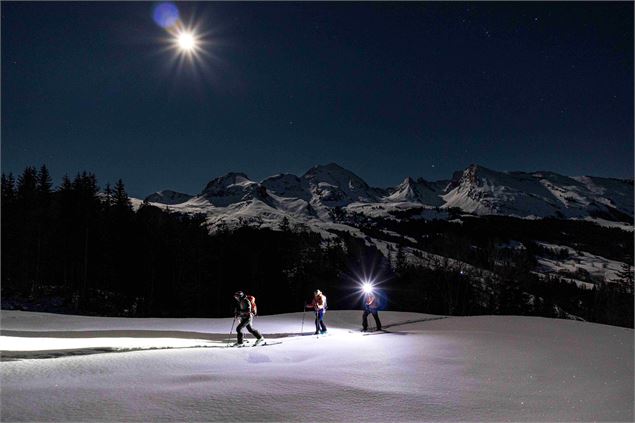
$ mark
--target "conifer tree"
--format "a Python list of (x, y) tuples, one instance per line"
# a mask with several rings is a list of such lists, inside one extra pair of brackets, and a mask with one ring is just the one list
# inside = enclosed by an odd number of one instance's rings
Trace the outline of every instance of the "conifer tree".
[(37, 190), (37, 172), (35, 168), (28, 166), (18, 178), (17, 183), (17, 196), (19, 200), (23, 203), (23, 207), (27, 205), (32, 206), (35, 201)]
[(284, 216), (280, 224), (280, 230), (283, 232), (290, 232), (290, 225), (289, 220), (287, 216)]
[(65, 174), (62, 179), (62, 183), (58, 189), (58, 191), (68, 191), (72, 190), (72, 183), (70, 179), (67, 174)]
[(2, 274), (2, 287), (10, 287), (16, 281), (17, 259), (17, 247), (19, 240), (19, 226), (17, 221), (16, 206), (16, 193), (15, 180), (11, 172), (6, 176), (3, 172), (1, 187), (1, 214), (1, 236), (2, 254), (0, 254)]
[(42, 165), (37, 175), (37, 189), (40, 194), (47, 195), (51, 193), (52, 185), (52, 180), (50, 176), (49, 172), (46, 166)]
[(113, 202), (113, 191), (110, 185), (110, 183), (106, 183), (106, 185), (104, 191), (104, 205), (106, 210), (107, 210), (112, 206)]
[(2, 172), (1, 183), (1, 199), (3, 207), (6, 206), (14, 201), (16, 196), (15, 185), (15, 180), (12, 173), (6, 175)]
[(620, 270), (617, 274), (619, 283), (622, 290), (628, 293), (633, 293), (634, 282), (634, 278), (633, 271), (629, 263), (623, 263)]
[(115, 185), (114, 196), (114, 204), (117, 209), (124, 211), (132, 211), (132, 206), (129, 198), (125, 190), (125, 187), (123, 182), (120, 178)]
[(397, 251), (396, 256), (395, 272), (398, 274), (403, 274), (407, 269), (407, 262), (405, 254), (402, 246), (400, 244)]
[(42, 268), (47, 256), (47, 246), (50, 228), (50, 222), (52, 218), (50, 211), (51, 199), (52, 180), (46, 166), (42, 165), (36, 176), (36, 201), (35, 220), (34, 224), (36, 233), (35, 246), (35, 275), (32, 286), (32, 294), (39, 285), (43, 283)]

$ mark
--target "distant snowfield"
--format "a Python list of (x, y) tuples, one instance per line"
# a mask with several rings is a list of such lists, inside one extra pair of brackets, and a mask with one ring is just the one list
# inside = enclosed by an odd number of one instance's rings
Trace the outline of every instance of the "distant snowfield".
[[(595, 284), (576, 279), (575, 275), (578, 270), (583, 270), (595, 278), (609, 282), (616, 282), (620, 279), (619, 274), (624, 263), (612, 260), (583, 251), (579, 251), (564, 245), (560, 245), (543, 242), (536, 242), (539, 246), (552, 250), (554, 253), (564, 249), (570, 256), (565, 259), (557, 259), (542, 257), (537, 257), (538, 266), (536, 270), (539, 274), (548, 275), (556, 275), (564, 279), (575, 282), (579, 287), (591, 289), (595, 286)], [(562, 272), (566, 272), (563, 276)]]
[[(383, 312), (380, 316), (389, 333), (359, 334), (361, 311), (329, 311), (326, 316), (330, 335), (318, 338), (312, 335), (300, 336), (302, 313), (257, 317), (255, 325), (269, 340), (283, 343), (261, 347), (224, 348), (232, 319), (135, 319), (83, 317), (2, 310), (1, 421), (407, 421), (437, 420), (450, 421), (633, 421), (633, 330), (583, 322), (530, 317), (502, 316), (447, 317), (411, 313)], [(312, 331), (312, 318), (307, 312), (304, 332)]]

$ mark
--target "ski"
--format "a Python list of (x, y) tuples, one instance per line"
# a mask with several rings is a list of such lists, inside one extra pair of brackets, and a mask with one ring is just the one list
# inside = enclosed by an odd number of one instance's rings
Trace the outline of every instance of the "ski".
[(391, 333), (391, 332), (385, 329), (381, 329), (383, 330), (377, 330), (359, 331), (349, 330), (349, 333), (360, 334), (363, 336), (371, 335), (384, 334)]
[(228, 348), (242, 348), (251, 346), (250, 344), (249, 346), (249, 341), (243, 341), (243, 343), (241, 344), (235, 343), (227, 345)]
[(266, 346), (282, 344), (282, 342), (280, 341), (266, 341), (262, 343), (257, 345), (253, 345), (253, 347), (257, 347)]
[(390, 331), (382, 329), (383, 330), (376, 330), (364, 332), (362, 332), (363, 337), (364, 336), (375, 335), (382, 334), (386, 334), (391, 333)]

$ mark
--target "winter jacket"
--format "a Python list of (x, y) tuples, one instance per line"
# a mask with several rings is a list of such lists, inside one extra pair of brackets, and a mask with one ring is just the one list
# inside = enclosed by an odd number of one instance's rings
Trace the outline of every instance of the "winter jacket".
[(316, 311), (322, 310), (326, 308), (326, 296), (320, 292), (319, 291), (318, 295), (314, 296), (313, 300), (311, 304), (307, 305), (308, 308), (312, 308)]
[(364, 304), (364, 308), (370, 310), (377, 310), (378, 306), (379, 305), (376, 297), (372, 294), (367, 294)]
[(237, 305), (235, 309), (235, 315), (238, 316), (243, 317), (247, 317), (251, 316), (253, 312), (252, 313), (251, 302), (246, 298), (248, 297), (243, 297), (243, 298), (239, 300)]

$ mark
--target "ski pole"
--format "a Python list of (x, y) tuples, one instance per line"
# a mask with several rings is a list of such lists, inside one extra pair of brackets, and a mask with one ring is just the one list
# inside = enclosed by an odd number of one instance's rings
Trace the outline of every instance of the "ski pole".
[(233, 320), (231, 328), (228, 336), (229, 338), (229, 343), (227, 345), (228, 347), (231, 343), (231, 334), (233, 330), (234, 324), (235, 326), (236, 317), (236, 315)]
[(303, 315), (302, 322), (301, 335), (303, 334), (303, 330), (305, 318), (306, 308), (306, 306), (303, 302)]

